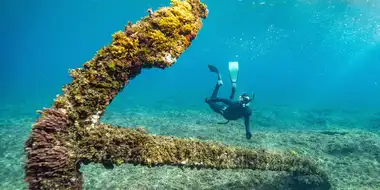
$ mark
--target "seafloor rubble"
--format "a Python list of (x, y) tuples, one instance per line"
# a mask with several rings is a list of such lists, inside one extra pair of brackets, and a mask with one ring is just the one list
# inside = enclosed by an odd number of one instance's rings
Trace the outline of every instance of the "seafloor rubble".
[(171, 137), (149, 135), (142, 128), (132, 129), (124, 128), (99, 123), (99, 119), (104, 113), (107, 107), (130, 80), (139, 75), (143, 68), (166, 68), (175, 63), (177, 58), (188, 48), (196, 37), (202, 26), (202, 19), (207, 18), (208, 12), (206, 5), (197, 0), (172, 0), (172, 7), (165, 7), (156, 11), (148, 10), (149, 15), (135, 24), (129, 23), (124, 30), (115, 33), (111, 44), (99, 50), (92, 60), (85, 63), (83, 68), (74, 69), (70, 73), (74, 80), (63, 87), (63, 94), (57, 96), (52, 107), (38, 112), (42, 115), (33, 126), (31, 134), (25, 142), (25, 150), (27, 157), (25, 168), (25, 179), (29, 185), (29, 189), (82, 189), (83, 177), (80, 168), (82, 164), (101, 163), (107, 169), (125, 163), (131, 163), (150, 166), (171, 165), (186, 167), (228, 169), (238, 168), (245, 169), (280, 171), (288, 173), (277, 182), (293, 189), (329, 189), (331, 185), (326, 173), (308, 158), (301, 157), (296, 154), (268, 151), (264, 149), (252, 149), (232, 147), (217, 143), (205, 142), (194, 139), (183, 139)]

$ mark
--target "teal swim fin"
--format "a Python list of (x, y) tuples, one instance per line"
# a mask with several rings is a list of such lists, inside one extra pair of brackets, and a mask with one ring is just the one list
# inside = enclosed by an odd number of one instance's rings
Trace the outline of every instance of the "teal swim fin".
[(237, 61), (232, 61), (234, 62), (229, 62), (229, 68), (230, 78), (232, 83), (236, 83), (238, 76), (239, 66)]

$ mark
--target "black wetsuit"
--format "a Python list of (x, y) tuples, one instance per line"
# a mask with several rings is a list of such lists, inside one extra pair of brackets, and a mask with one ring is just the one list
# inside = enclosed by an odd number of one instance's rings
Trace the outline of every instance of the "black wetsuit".
[(221, 86), (217, 83), (212, 95), (209, 99), (206, 99), (206, 103), (208, 103), (211, 109), (215, 112), (220, 114), (227, 120), (237, 120), (241, 118), (244, 118), (244, 123), (246, 131), (246, 136), (249, 140), (252, 136), (250, 126), (250, 118), (252, 114), (252, 110), (249, 106), (245, 106), (239, 101), (234, 100), (235, 91), (236, 91), (234, 87), (233, 86), (231, 94), (229, 98), (230, 99), (224, 98), (218, 98), (217, 95), (220, 87)]

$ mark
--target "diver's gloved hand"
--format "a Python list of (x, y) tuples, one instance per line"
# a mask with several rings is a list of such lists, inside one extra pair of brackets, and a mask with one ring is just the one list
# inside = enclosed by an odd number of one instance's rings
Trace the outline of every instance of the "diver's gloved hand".
[(246, 138), (249, 140), (250, 140), (252, 136), (251, 132), (247, 132), (246, 134)]
[(210, 102), (210, 98), (206, 97), (205, 100), (206, 103), (209, 103)]

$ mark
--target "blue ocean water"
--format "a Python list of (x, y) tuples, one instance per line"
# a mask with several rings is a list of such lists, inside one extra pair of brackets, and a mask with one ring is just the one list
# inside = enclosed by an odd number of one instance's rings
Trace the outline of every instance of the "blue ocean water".
[[(209, 72), (207, 65), (211, 64), (218, 67), (221, 72), (224, 82), (220, 95), (228, 97), (231, 87), (228, 74), (228, 61), (238, 61), (240, 68), (236, 93), (255, 92), (256, 96), (253, 106), (262, 107), (280, 105), (303, 108), (325, 108), (339, 110), (355, 109), (363, 113), (379, 112), (380, 98), (380, 2), (376, 0), (239, 0), (204, 0), (210, 11), (209, 16), (203, 23), (203, 27), (191, 46), (172, 67), (164, 70), (153, 69), (146, 70), (129, 84), (110, 106), (110, 110), (124, 110), (134, 106), (141, 105), (154, 108), (163, 104), (183, 109), (193, 109), (208, 110), (203, 98), (210, 96), (216, 82), (216, 75)], [(94, 56), (97, 50), (111, 42), (111, 35), (118, 30), (122, 30), (129, 21), (135, 22), (147, 15), (147, 8), (157, 9), (169, 5), (170, 0), (117, 0), (47, 1), (4, 0), (0, 2), (2, 29), (0, 35), (2, 39), (0, 87), (0, 103), (2, 116), (19, 118), (18, 112), (36, 118), (35, 111), (51, 105), (56, 94), (60, 94), (62, 86), (71, 82), (67, 69), (80, 67)], [(7, 114), (9, 106), (22, 107), (15, 115)], [(20, 140), (21, 145), (24, 139)]]
[[(220, 68), (225, 80), (225, 87), (222, 93), (229, 94), (228, 62), (236, 60), (241, 64), (238, 85), (238, 92), (255, 91), (257, 104), (324, 105), (328, 106), (374, 108), (379, 107), (380, 83), (379, 49), (380, 37), (379, 19), (380, 15), (378, 1), (293, 1), (254, 1), (250, 0), (232, 1), (205, 1), (210, 9), (210, 15), (204, 22), (204, 26), (197, 39), (172, 68), (165, 70), (146, 70), (145, 74), (136, 78), (118, 99), (117, 106), (127, 106), (122, 99), (128, 97), (139, 103), (149, 103), (169, 98), (176, 99), (175, 103), (180, 106), (193, 105), (204, 106), (202, 99), (210, 94), (216, 79), (207, 69), (207, 64), (212, 64)], [(69, 82), (68, 69), (81, 67), (84, 62), (92, 58), (97, 50), (110, 42), (112, 33), (121, 29), (130, 20), (134, 22), (146, 15), (147, 7), (155, 9), (169, 4), (168, 0), (142, 1), (130, 1), (114, 0), (110, 1), (92, 0), (59, 2), (42, 0), (36, 2), (16, 0), (2, 2), (2, 17), (5, 28), (1, 31), (4, 44), (1, 80), (3, 92), (0, 99), (3, 103), (30, 104), (37, 107), (50, 105), (56, 93), (60, 93), (61, 86)]]

